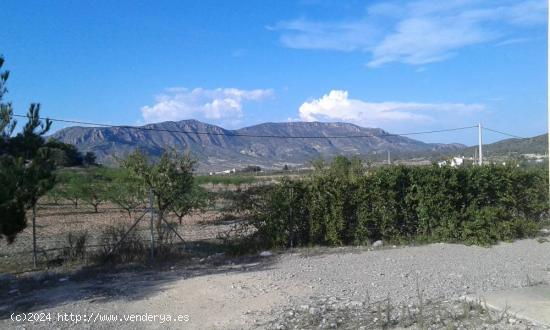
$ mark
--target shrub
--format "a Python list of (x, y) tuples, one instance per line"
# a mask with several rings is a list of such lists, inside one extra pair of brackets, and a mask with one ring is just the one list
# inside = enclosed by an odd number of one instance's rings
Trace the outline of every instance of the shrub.
[(428, 241), (464, 242), (472, 244), (492, 244), (498, 241), (526, 237), (534, 234), (548, 210), (548, 195), (545, 170), (498, 166), (470, 167), (453, 168), (449, 167), (411, 167), (399, 166), (385, 167), (366, 172), (354, 162), (339, 158), (328, 168), (322, 164), (305, 180), (293, 182), (287, 179), (263, 192), (261, 204), (244, 203), (254, 210), (252, 223), (257, 230), (256, 235), (260, 241), (272, 246), (309, 245), (313, 244), (332, 245), (363, 244), (380, 239), (394, 241), (424, 240)]
[(99, 253), (98, 257), (103, 260), (109, 260), (115, 262), (122, 262), (145, 261), (148, 257), (147, 248), (138, 232), (135, 230), (130, 231), (124, 239), (115, 249), (116, 244), (121, 240), (128, 231), (130, 227), (126, 224), (121, 223), (119, 224), (109, 226), (102, 230), (99, 239), (102, 249)]
[(253, 208), (252, 223), (258, 230), (257, 235), (259, 235), (266, 244), (274, 246), (296, 246), (309, 244), (311, 238), (310, 217), (308, 213), (307, 202), (305, 199), (306, 193), (304, 185), (283, 178), (282, 183), (271, 188), (266, 188), (254, 190), (257, 194), (248, 194), (244, 195), (248, 202), (244, 202), (240, 205), (246, 205)]
[(78, 233), (69, 233), (66, 238), (67, 242), (67, 246), (63, 250), (63, 256), (70, 260), (74, 260), (78, 259), (83, 260), (86, 258), (86, 244), (88, 240), (88, 232), (80, 232)]

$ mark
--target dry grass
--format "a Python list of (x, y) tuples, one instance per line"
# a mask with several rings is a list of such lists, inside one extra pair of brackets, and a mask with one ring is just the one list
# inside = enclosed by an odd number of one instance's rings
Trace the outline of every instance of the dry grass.
[[(72, 263), (82, 264), (90, 261), (83, 256), (83, 250), (89, 254), (105, 248), (101, 236), (107, 229), (115, 227), (124, 227), (128, 228), (143, 211), (135, 211), (130, 219), (125, 210), (117, 210), (114, 204), (102, 204), (99, 208), (99, 212), (95, 213), (92, 206), (86, 205), (80, 205), (76, 208), (65, 201), (62, 205), (44, 205), (37, 208), (36, 233), (38, 256), (38, 268), (43, 269), (56, 267), (70, 259)], [(180, 226), (175, 215), (169, 215), (167, 220), (187, 242), (207, 241), (216, 240), (232, 228), (232, 223), (224, 222), (219, 212), (210, 210), (186, 216)], [(14, 243), (8, 245), (6, 241), (0, 241), (0, 272), (18, 273), (32, 270), (32, 228), (29, 215), (28, 227), (19, 234)], [(144, 244), (148, 247), (150, 232), (150, 215), (146, 214), (135, 229), (137, 234), (144, 238)], [(85, 232), (85, 247), (75, 246), (82, 243), (74, 240), (82, 239)]]

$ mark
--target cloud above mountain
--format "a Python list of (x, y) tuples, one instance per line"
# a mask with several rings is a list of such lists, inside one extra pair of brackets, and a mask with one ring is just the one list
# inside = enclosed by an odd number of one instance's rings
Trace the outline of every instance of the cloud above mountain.
[(271, 89), (261, 89), (245, 90), (234, 88), (226, 88), (208, 89), (200, 88), (190, 89), (177, 87), (167, 89), (162, 93), (156, 96), (154, 105), (144, 105), (141, 109), (143, 120), (148, 123), (166, 121), (175, 121), (185, 119), (193, 118), (209, 120), (233, 120), (243, 116), (243, 105), (248, 102), (258, 102), (274, 96), (274, 91)]
[(445, 117), (449, 118), (477, 112), (485, 110), (485, 106), (481, 104), (447, 103), (392, 102), (371, 102), (349, 98), (347, 90), (333, 90), (319, 98), (304, 102), (299, 108), (299, 116), (302, 121), (336, 121), (349, 122), (368, 127), (382, 127), (399, 122), (409, 122), (413, 121), (426, 123), (435, 121), (438, 115), (444, 113)]
[(366, 64), (370, 67), (377, 67), (394, 62), (412, 65), (420, 65), (445, 60), (455, 55), (460, 49), (470, 46), (489, 42), (502, 43), (509, 39), (522, 38), (520, 34), (533, 27), (546, 24), (547, 0), (490, 0), (486, 1), (476, 0), (420, 0), (407, 2), (385, 2), (369, 6), (362, 18), (334, 21), (314, 21), (306, 19), (299, 19), (279, 22), (269, 29), (280, 32), (280, 41), (282, 45), (289, 48), (326, 50), (369, 53), (370, 58)]

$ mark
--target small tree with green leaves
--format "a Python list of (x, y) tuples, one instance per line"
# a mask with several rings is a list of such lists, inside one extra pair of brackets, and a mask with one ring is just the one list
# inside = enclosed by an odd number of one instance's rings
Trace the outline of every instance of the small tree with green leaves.
[(182, 224), (183, 217), (189, 214), (194, 210), (202, 210), (207, 206), (209, 202), (209, 198), (208, 194), (204, 189), (199, 186), (195, 184), (190, 190), (179, 198), (175, 200), (171, 209), (177, 217), (180, 225)]
[(107, 197), (106, 194), (108, 183), (108, 179), (100, 173), (96, 172), (88, 173), (83, 177), (84, 183), (80, 188), (81, 198), (93, 207), (95, 213), (98, 213), (98, 209), (99, 205), (103, 203)]
[(83, 176), (78, 173), (74, 172), (66, 172), (59, 175), (59, 187), (60, 193), (63, 197), (65, 199), (69, 201), (73, 204), (74, 208), (78, 208), (79, 202), (82, 198), (83, 194), (82, 189), (86, 182)]
[(112, 179), (106, 190), (106, 198), (112, 202), (119, 206), (127, 212), (129, 219), (132, 215), (132, 211), (146, 203), (147, 195), (147, 190), (142, 180), (138, 177), (126, 169), (111, 170), (108, 175)]
[(122, 162), (123, 167), (129, 170), (144, 183), (147, 190), (150, 190), (154, 197), (157, 214), (157, 231), (160, 237), (162, 234), (162, 222), (166, 214), (174, 207), (175, 203), (179, 203), (178, 199), (183, 199), (193, 186), (193, 170), (195, 163), (191, 158), (188, 153), (180, 154), (173, 150), (167, 151), (162, 155), (158, 161), (154, 162), (139, 150), (137, 150)]

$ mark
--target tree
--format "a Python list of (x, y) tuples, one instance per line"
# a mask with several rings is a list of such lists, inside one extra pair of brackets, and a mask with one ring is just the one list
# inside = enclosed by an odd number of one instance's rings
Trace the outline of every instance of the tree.
[(108, 183), (108, 179), (101, 172), (93, 171), (92, 172), (83, 174), (83, 183), (79, 190), (80, 190), (82, 200), (93, 206), (95, 213), (98, 213), (98, 209), (99, 205), (105, 201), (106, 197), (106, 192)]
[(180, 199), (186, 198), (185, 195), (193, 188), (193, 170), (195, 163), (191, 158), (188, 153), (183, 154), (179, 154), (173, 150), (165, 151), (158, 161), (154, 163), (144, 154), (139, 150), (137, 150), (122, 162), (123, 167), (127, 169), (144, 183), (147, 190), (150, 190), (154, 197), (157, 211), (157, 231), (161, 236), (162, 222), (166, 213), (173, 208), (174, 204)]
[(59, 185), (61, 186), (60, 190), (63, 197), (68, 200), (71, 201), (75, 208), (78, 208), (79, 201), (83, 195), (82, 188), (85, 184), (85, 181), (83, 177), (77, 173), (69, 172), (71, 173), (64, 173), (60, 174), (60, 180)]
[(111, 179), (111, 183), (108, 187), (106, 193), (106, 198), (119, 206), (127, 212), (129, 218), (131, 218), (133, 210), (145, 204), (147, 196), (147, 192), (142, 180), (126, 169), (118, 169), (112, 171), (108, 174)]
[[(46, 193), (54, 185), (55, 177), (53, 172), (55, 167), (50, 158), (51, 152), (45, 145), (45, 141), (43, 137), (50, 129), (52, 121), (40, 119), (40, 104), (31, 104), (27, 116), (27, 123), (17, 135), (12, 135), (17, 123), (13, 118), (13, 111), (11, 103), (3, 103), (3, 97), (7, 90), (5, 85), (9, 75), (8, 71), (0, 72), (0, 238), (5, 237), (9, 243), (13, 242), (17, 234), (26, 227), (26, 211), (35, 206), (39, 197)], [(0, 70), (4, 62), (0, 55)]]
[(261, 172), (261, 167), (256, 165), (249, 165), (247, 166), (241, 170), (241, 172), (248, 173), (252, 173)]
[(85, 169), (73, 170), (68, 170), (62, 171), (59, 175), (58, 185), (55, 189), (66, 199), (72, 202), (75, 208), (78, 208), (79, 201), (83, 201), (91, 205), (97, 214), (99, 205), (107, 199), (107, 192), (111, 179), (106, 172), (109, 170), (102, 168)]
[(189, 214), (192, 210), (202, 209), (206, 207), (208, 203), (208, 194), (204, 189), (199, 186), (195, 184), (188, 192), (173, 202), (172, 210), (177, 217), (180, 225), (182, 224), (182, 220), (185, 215)]
[(96, 165), (96, 156), (93, 152), (87, 151), (89, 152), (86, 152), (83, 158), (83, 162), (84, 164), (89, 166)]
[(66, 167), (79, 166), (83, 165), (84, 158), (80, 151), (73, 145), (61, 142), (55, 139), (51, 139), (46, 142), (46, 147), (52, 149), (52, 153), (54, 162), (58, 166)]

